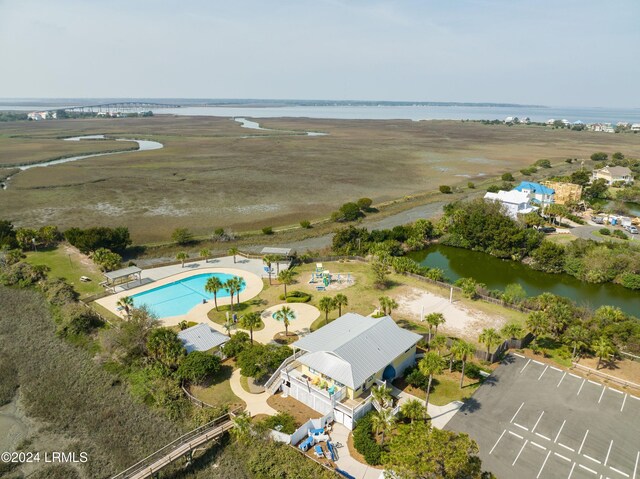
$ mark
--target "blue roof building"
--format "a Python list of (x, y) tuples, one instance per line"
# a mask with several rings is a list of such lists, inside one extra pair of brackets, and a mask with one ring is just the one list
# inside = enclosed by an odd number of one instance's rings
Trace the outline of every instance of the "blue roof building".
[(531, 202), (542, 205), (546, 205), (554, 203), (554, 197), (555, 191), (552, 189), (538, 183), (532, 182), (524, 181), (514, 188), (514, 190), (528, 194)]

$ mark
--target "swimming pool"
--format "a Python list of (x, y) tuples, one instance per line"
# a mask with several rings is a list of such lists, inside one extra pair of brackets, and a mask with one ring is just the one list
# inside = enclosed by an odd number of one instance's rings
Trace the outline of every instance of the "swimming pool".
[[(280, 320), (277, 315), (278, 313), (278, 311), (277, 311), (273, 313), (272, 314), (272, 318), (278, 321), (280, 321)], [(290, 317), (290, 320), (296, 319), (296, 312), (292, 310), (291, 313), (292, 313), (292, 317)]]
[[(142, 292), (131, 296), (135, 307), (146, 305), (148, 309), (160, 318), (183, 315), (189, 311), (195, 306), (202, 303), (204, 298), (208, 301), (213, 299), (213, 294), (209, 293), (205, 291), (205, 285), (208, 279), (215, 276), (219, 278), (222, 283), (224, 283), (235, 275), (220, 273), (204, 273), (199, 274)], [(222, 289), (217, 292), (217, 298), (229, 297), (229, 293), (226, 289)], [(244, 291), (244, 286), (240, 291)]]

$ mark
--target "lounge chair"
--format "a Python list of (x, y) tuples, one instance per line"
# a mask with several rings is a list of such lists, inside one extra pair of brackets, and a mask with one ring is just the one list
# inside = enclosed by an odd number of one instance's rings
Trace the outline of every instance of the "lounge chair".
[(316, 278), (314, 273), (311, 273), (311, 279), (309, 280), (309, 284), (317, 283), (316, 282)]
[(315, 445), (314, 448), (314, 453), (317, 458), (320, 458), (325, 457), (324, 451), (320, 445)]

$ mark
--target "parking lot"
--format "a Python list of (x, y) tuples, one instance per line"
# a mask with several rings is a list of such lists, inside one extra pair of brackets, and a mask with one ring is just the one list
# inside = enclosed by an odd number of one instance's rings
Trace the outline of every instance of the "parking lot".
[(640, 445), (640, 398), (623, 391), (610, 388), (538, 361), (511, 354), (447, 425), (447, 429), (467, 433), (478, 443), (484, 469), (492, 472), (500, 479), (516, 478), (521, 479), (579, 479), (583, 478), (610, 479), (639, 479)]

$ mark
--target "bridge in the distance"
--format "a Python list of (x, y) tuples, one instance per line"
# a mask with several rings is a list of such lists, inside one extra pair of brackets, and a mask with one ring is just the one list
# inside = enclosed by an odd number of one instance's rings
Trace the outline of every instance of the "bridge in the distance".
[(84, 105), (64, 108), (65, 111), (70, 112), (83, 112), (88, 113), (105, 112), (115, 112), (138, 111), (154, 109), (176, 108), (180, 108), (182, 105), (149, 102), (131, 101), (120, 101), (116, 102), (112, 102), (90, 105)]

